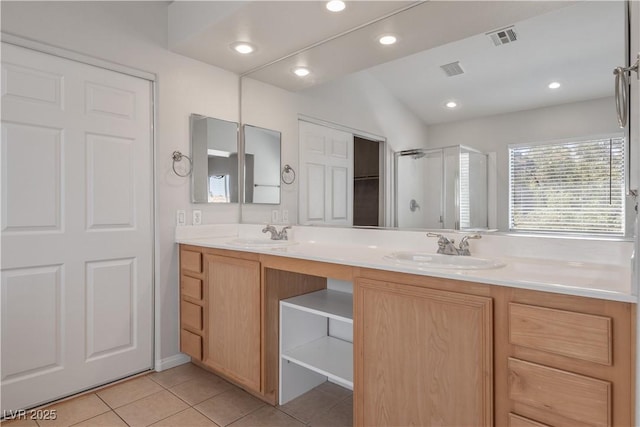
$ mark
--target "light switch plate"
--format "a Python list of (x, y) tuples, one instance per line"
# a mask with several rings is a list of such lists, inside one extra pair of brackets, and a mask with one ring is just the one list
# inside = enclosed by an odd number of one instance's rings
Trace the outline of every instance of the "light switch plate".
[(285, 224), (289, 223), (288, 209), (283, 209), (282, 212), (282, 222)]
[(182, 226), (186, 225), (186, 214), (185, 210), (177, 210), (176, 215), (176, 223), (178, 226)]
[(192, 213), (192, 220), (193, 225), (201, 225), (202, 221), (202, 214), (201, 210), (194, 210)]
[(278, 223), (279, 221), (279, 211), (277, 210), (272, 210), (271, 215), (271, 222), (274, 223)]

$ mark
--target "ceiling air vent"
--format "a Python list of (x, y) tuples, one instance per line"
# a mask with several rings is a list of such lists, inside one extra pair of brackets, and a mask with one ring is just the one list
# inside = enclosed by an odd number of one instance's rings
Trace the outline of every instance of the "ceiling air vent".
[(443, 65), (440, 66), (447, 76), (451, 77), (454, 76), (459, 75), (464, 73), (464, 71), (461, 67), (458, 60), (457, 62), (454, 62)]
[(517, 35), (513, 26), (505, 28), (492, 32), (486, 34), (491, 39), (495, 46), (503, 45), (517, 41)]

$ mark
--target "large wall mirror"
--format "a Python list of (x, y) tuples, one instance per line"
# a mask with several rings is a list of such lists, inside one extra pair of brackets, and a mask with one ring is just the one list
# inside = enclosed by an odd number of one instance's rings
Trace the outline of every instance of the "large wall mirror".
[[(307, 150), (317, 149), (326, 154), (337, 142), (304, 142), (299, 123), (310, 121), (337, 131), (350, 133), (353, 139), (366, 135), (384, 143), (379, 152), (379, 192), (371, 192), (380, 213), (378, 225), (417, 228), (456, 228), (455, 221), (461, 222), (460, 209), (451, 226), (448, 218), (440, 218), (446, 203), (442, 187), (433, 183), (439, 167), (443, 167), (441, 151), (447, 147), (466, 147), (476, 169), (486, 168), (472, 184), (485, 180), (486, 187), (473, 189), (472, 197), (466, 197), (467, 210), (487, 219), (477, 224), (506, 231), (514, 228), (513, 202), (514, 186), (509, 184), (514, 153), (509, 147), (538, 146), (553, 143), (595, 141), (596, 151), (627, 135), (618, 126), (615, 114), (613, 68), (627, 63), (627, 3), (623, 1), (539, 2), (435, 2), (423, 2), (409, 9), (258, 70), (242, 78), (242, 113), (244, 120), (282, 131), (282, 159), (296, 168), (299, 179), (289, 192), (282, 195), (282, 207), (288, 209), (291, 222), (311, 223), (303, 205), (311, 198), (322, 199), (308, 182), (325, 178), (334, 171), (329, 163), (323, 175), (304, 164)], [(606, 184), (618, 192), (606, 196), (621, 203), (619, 222), (630, 219), (631, 202), (625, 206), (624, 190), (617, 182)], [(265, 211), (243, 210), (243, 222), (260, 222), (269, 217)], [(380, 45), (378, 37), (392, 34), (398, 41), (392, 45)], [(460, 194), (461, 171), (447, 185)], [(576, 199), (583, 204), (589, 189), (576, 188)], [(307, 77), (298, 77), (291, 72), (301, 65), (309, 70)], [(340, 223), (318, 211), (319, 223)], [(403, 152), (410, 154), (394, 163), (394, 154)], [(323, 194), (327, 207), (331, 205), (334, 196)], [(535, 177), (527, 181), (523, 191), (532, 188)], [(342, 223), (353, 225), (353, 213)], [(550, 151), (539, 150), (542, 162)], [(622, 164), (627, 150), (623, 143)], [(478, 204), (487, 210), (478, 214)], [(345, 190), (338, 188), (340, 198)], [(459, 198), (453, 204), (465, 202)]]
[(280, 204), (281, 136), (280, 132), (272, 130), (244, 124), (243, 128), (244, 136), (244, 156), (245, 184), (244, 203), (265, 204)]
[(238, 124), (236, 123), (199, 115), (193, 113), (190, 117), (192, 169), (192, 202), (197, 203), (238, 203), (238, 198)]

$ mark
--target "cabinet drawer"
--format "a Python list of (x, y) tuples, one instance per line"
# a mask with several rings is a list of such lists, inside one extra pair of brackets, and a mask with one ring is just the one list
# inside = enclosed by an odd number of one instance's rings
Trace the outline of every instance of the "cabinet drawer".
[(509, 323), (510, 343), (517, 345), (569, 357), (610, 366), (612, 365), (612, 323), (609, 317), (598, 316), (561, 310), (513, 303), (509, 303)]
[(202, 338), (198, 335), (192, 333), (183, 329), (181, 331), (181, 343), (180, 347), (182, 352), (198, 360), (202, 360)]
[(181, 276), (181, 289), (182, 295), (192, 298), (200, 300), (202, 299), (202, 280), (186, 276)]
[(180, 266), (183, 271), (188, 271), (198, 273), (202, 273), (203, 262), (202, 261), (202, 253), (183, 249), (180, 253)]
[(550, 427), (549, 425), (538, 422), (512, 413), (509, 413), (509, 427)]
[(199, 331), (202, 330), (202, 307), (195, 304), (184, 301), (181, 301), (181, 318), (182, 326), (194, 329)]
[(542, 411), (562, 416), (566, 418), (596, 426), (610, 426), (611, 420), (611, 382), (604, 381), (512, 358), (508, 358), (509, 398), (515, 401), (538, 409)]

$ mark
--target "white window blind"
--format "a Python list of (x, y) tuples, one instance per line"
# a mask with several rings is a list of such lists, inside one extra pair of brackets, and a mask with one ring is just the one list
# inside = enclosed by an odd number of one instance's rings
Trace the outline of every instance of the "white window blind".
[(555, 232), (568, 232), (615, 235), (624, 235), (625, 214), (624, 207), (624, 138), (618, 137), (549, 144), (509, 147), (510, 191), (510, 226), (511, 230)]
[(460, 152), (460, 170), (459, 174), (460, 184), (460, 196), (459, 200), (460, 222), (460, 228), (467, 228), (471, 227), (471, 206), (470, 197), (471, 199), (470, 190), (470, 162), (469, 153), (465, 152)]

